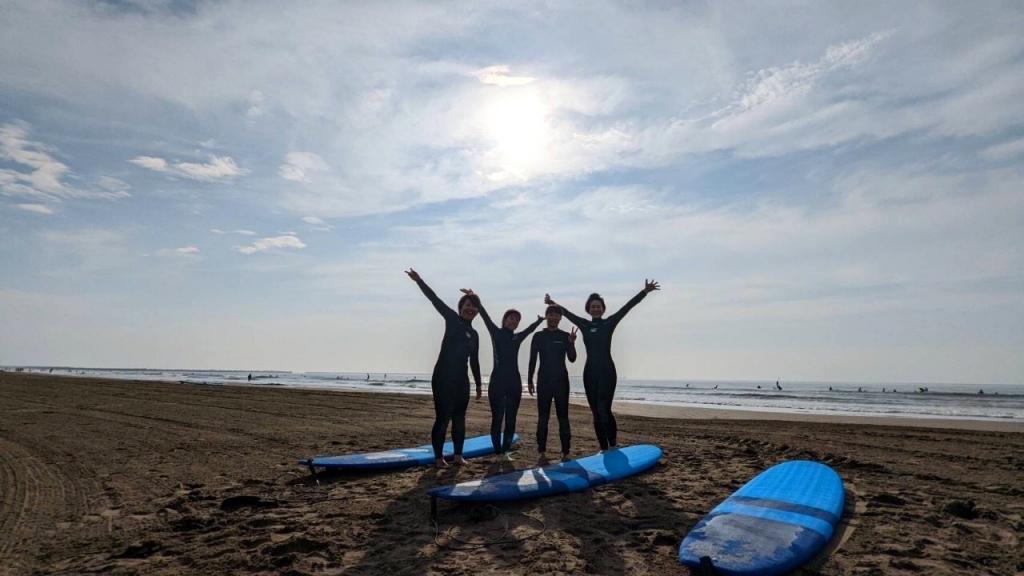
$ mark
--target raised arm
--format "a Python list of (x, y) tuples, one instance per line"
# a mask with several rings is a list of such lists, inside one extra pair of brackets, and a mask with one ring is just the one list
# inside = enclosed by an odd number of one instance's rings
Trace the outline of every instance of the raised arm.
[(611, 323), (616, 324), (634, 307), (645, 298), (648, 293), (660, 289), (660, 286), (655, 280), (645, 280), (645, 288), (638, 293), (616, 312), (608, 318)]
[(438, 297), (434, 291), (425, 283), (417, 272), (411, 268), (405, 273), (414, 281), (415, 281), (423, 293), (433, 305), (440, 314), (445, 317), (456, 315), (456, 313)]
[(524, 338), (536, 330), (536, 329), (546, 318), (542, 316), (538, 316), (537, 320), (518, 333), (517, 336)]
[(570, 312), (569, 310), (553, 301), (548, 294), (545, 294), (545, 304), (551, 306), (559, 306), (563, 316), (569, 319), (572, 323), (581, 328), (585, 328), (591, 324), (591, 322)]

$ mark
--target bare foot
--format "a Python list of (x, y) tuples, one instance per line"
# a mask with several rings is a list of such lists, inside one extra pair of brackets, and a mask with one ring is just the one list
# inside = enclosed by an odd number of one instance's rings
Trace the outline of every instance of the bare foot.
[(446, 468), (449, 466), (447, 462), (442, 458), (439, 458), (435, 459), (435, 467), (441, 469)]
[(454, 464), (458, 466), (468, 465), (469, 463), (461, 456), (463, 455), (455, 455), (453, 459), (453, 464)]
[(566, 452), (562, 454), (561, 459), (562, 462), (566, 462), (571, 460), (570, 452)]

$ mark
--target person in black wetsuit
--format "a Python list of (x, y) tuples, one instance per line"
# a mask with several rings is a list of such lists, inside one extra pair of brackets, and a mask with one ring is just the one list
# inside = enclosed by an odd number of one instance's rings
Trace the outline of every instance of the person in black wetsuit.
[(561, 308), (555, 306), (548, 306), (545, 315), (548, 327), (534, 335), (531, 341), (528, 374), (528, 387), (530, 395), (534, 395), (534, 372), (539, 358), (539, 367), (536, 392), (538, 403), (537, 445), (541, 460), (546, 460), (546, 446), (551, 404), (553, 400), (559, 425), (559, 433), (563, 461), (569, 459), (571, 434), (568, 410), (569, 406), (569, 378), (565, 363), (566, 357), (571, 362), (575, 362), (577, 356), (575, 347), (576, 327), (569, 333), (559, 329), (558, 325), (562, 318)]
[(590, 321), (574, 314), (556, 303), (546, 293), (545, 298), (546, 304), (560, 307), (563, 314), (582, 331), (587, 354), (583, 377), (587, 399), (593, 415), (595, 431), (602, 451), (617, 446), (617, 425), (612, 412), (612, 406), (617, 380), (616, 368), (611, 356), (611, 344), (614, 330), (625, 315), (649, 293), (660, 289), (659, 284), (653, 280), (645, 280), (645, 288), (630, 300), (619, 310), (607, 318), (602, 318), (606, 308), (603, 298), (598, 294), (591, 294), (586, 301), (586, 310), (593, 317)]
[[(537, 328), (544, 318), (539, 316), (536, 321), (520, 332), (515, 332), (521, 320), (521, 314), (512, 308), (504, 313), (501, 327), (495, 325), (486, 310), (478, 300), (478, 308), (491, 337), (494, 357), (493, 368), (488, 387), (488, 395), (492, 416), (490, 433), (495, 454), (507, 462), (513, 460), (510, 454), (515, 428), (517, 414), (522, 395), (522, 380), (518, 365), (518, 355), (521, 343)], [(473, 290), (462, 290), (466, 295), (475, 296)]]
[(471, 369), (476, 385), (476, 398), (481, 399), (482, 385), (479, 363), (479, 336), (471, 324), (478, 312), (478, 297), (466, 294), (459, 299), (457, 313), (444, 303), (414, 270), (410, 269), (406, 272), (415, 282), (445, 320), (445, 330), (437, 362), (434, 367), (431, 382), (435, 412), (435, 421), (430, 435), (437, 467), (447, 466), (443, 457), (443, 447), (448, 426), (451, 421), (455, 464), (465, 464), (462, 454), (465, 437), (465, 417), (469, 402), (470, 390), (467, 368), (467, 361)]

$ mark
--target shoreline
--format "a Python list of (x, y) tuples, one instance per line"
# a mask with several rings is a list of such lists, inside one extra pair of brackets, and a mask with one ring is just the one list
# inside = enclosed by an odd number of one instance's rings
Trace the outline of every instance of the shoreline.
[[(613, 410), (617, 413), (648, 417), (687, 420), (743, 420), (821, 423), (963, 430), (1020, 433), (1024, 433), (1024, 422), (961, 418), (947, 418), (935, 416), (889, 416), (787, 412), (766, 410), (761, 411), (725, 408), (699, 407), (645, 403), (630, 401), (616, 401)], [(572, 399), (573, 404), (587, 406), (585, 401), (580, 402)]]
[[(690, 420), (735, 420), (802, 422), (938, 429), (969, 430), (978, 431), (1024, 433), (1024, 421), (926, 415), (889, 415), (842, 413), (827, 414), (771, 409), (757, 410), (712, 406), (697, 406), (655, 403), (630, 400), (617, 400), (614, 405), (614, 413), (645, 417)], [(304, 386), (272, 383), (224, 382), (211, 383), (181, 380), (115, 378), (122, 382), (159, 383), (192, 386), (218, 386), (257, 389), (271, 388), (285, 390), (406, 396), (431, 396), (429, 392), (413, 391), (376, 390), (357, 387)], [(77, 374), (38, 374), (49, 377), (94, 380), (106, 380), (111, 378)], [(570, 404), (588, 408), (585, 398), (579, 395), (570, 395)], [(523, 402), (531, 398), (524, 389)]]

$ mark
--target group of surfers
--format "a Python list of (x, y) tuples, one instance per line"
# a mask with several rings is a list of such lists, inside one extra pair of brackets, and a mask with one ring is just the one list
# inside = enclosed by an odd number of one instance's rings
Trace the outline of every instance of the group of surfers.
[[(418, 286), (445, 320), (445, 331), (431, 380), (435, 414), (431, 440), (436, 466), (446, 467), (443, 448), (450, 424), (456, 465), (466, 464), (462, 454), (466, 434), (465, 419), (470, 397), (470, 385), (467, 364), (475, 382), (477, 399), (482, 398), (482, 382), (479, 361), (479, 336), (471, 323), (479, 313), (491, 337), (494, 356), (493, 368), (488, 387), (488, 397), (492, 415), (490, 433), (495, 455), (506, 461), (510, 461), (517, 414), (522, 395), (522, 381), (518, 363), (520, 344), (546, 320), (547, 327), (531, 339), (528, 381), (529, 394), (538, 396), (537, 446), (541, 459), (546, 460), (548, 423), (553, 402), (558, 420), (562, 460), (569, 460), (571, 435), (568, 413), (569, 379), (565, 361), (575, 362), (577, 329), (582, 332), (587, 354), (583, 375), (587, 400), (593, 416), (595, 432), (602, 451), (617, 447), (617, 424), (611, 409), (617, 381), (615, 364), (611, 356), (611, 344), (614, 330), (627, 313), (649, 293), (661, 288), (655, 280), (645, 280), (644, 288), (615, 313), (605, 318), (606, 304), (600, 294), (592, 293), (586, 301), (585, 309), (590, 319), (575, 315), (545, 294), (546, 312), (523, 330), (516, 332), (523, 315), (512, 308), (503, 313), (500, 326), (495, 324), (476, 293), (470, 289), (463, 289), (455, 311), (445, 304), (414, 269), (405, 272)], [(570, 333), (558, 327), (563, 315), (574, 325)], [(537, 371), (536, 389), (534, 385), (535, 367)]]

